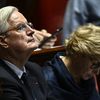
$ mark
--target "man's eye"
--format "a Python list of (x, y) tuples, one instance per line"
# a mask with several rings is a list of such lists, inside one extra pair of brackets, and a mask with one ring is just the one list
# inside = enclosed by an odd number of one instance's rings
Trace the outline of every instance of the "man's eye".
[(17, 26), (17, 30), (21, 31), (22, 29), (22, 32), (25, 28), (26, 30), (26, 25), (24, 24), (20, 24), (22, 25)]

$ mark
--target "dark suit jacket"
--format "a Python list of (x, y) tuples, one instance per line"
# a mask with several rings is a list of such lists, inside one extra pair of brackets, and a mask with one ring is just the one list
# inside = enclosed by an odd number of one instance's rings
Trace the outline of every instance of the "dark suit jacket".
[[(30, 62), (29, 62), (24, 66), (26, 67), (26, 71), (28, 71), (30, 75), (30, 79), (29, 83), (31, 84), (32, 92), (27, 91), (30, 89), (27, 89), (15, 73), (1, 60), (0, 61), (0, 100), (50, 100), (48, 99), (53, 100), (50, 96), (49, 98), (48, 95), (49, 95), (47, 90), (47, 86), (44, 79), (42, 74), (41, 69), (37, 64)], [(33, 91), (33, 96), (32, 94)]]

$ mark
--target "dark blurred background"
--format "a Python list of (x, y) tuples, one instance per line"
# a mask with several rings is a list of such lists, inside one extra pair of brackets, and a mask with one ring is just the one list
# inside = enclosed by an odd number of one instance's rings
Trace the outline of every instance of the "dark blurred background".
[[(33, 23), (34, 27), (39, 30), (44, 29), (45, 29), (49, 32), (51, 33), (55, 31), (57, 29), (55, 28), (62, 27), (63, 25), (63, 20), (65, 9), (67, 2), (67, 0), (0, 0), (0, 8), (6, 6), (10, 5), (15, 6), (18, 8), (20, 12), (24, 14), (24, 15), (28, 20), (28, 21)], [(58, 41), (57, 39), (56, 45), (60, 45), (61, 43), (61, 36), (62, 35), (58, 36)]]

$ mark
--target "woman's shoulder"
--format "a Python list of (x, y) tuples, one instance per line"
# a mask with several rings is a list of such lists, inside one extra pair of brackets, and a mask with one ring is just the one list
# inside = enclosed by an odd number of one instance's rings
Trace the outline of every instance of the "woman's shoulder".
[[(48, 61), (43, 65), (42, 71), (43, 71), (43, 73), (45, 75), (46, 80), (52, 80), (52, 79), (56, 79), (56, 76), (55, 73), (58, 68), (59, 67), (61, 66), (61, 64), (64, 63), (61, 61), (61, 58), (60, 57), (63, 56), (64, 54), (63, 52), (60, 52), (56, 54), (50, 61)], [(62, 62), (62, 63), (61, 62)]]

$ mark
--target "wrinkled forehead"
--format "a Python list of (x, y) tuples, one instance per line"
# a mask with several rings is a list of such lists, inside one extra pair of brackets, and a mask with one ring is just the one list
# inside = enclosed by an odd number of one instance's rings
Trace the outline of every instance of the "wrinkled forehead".
[(23, 16), (24, 15), (17, 11), (14, 11), (9, 18), (8, 23), (11, 25), (15, 25), (21, 23), (21, 22), (26, 23), (27, 21), (25, 17)]

